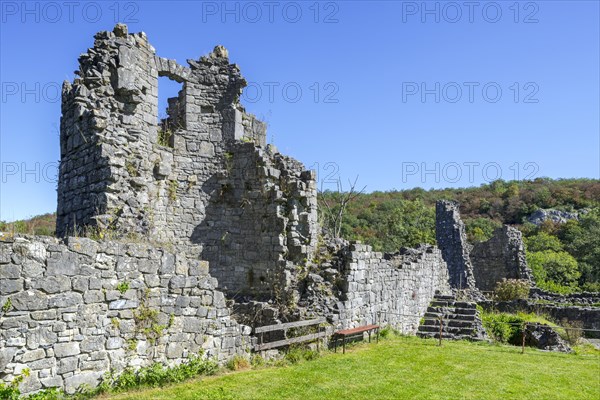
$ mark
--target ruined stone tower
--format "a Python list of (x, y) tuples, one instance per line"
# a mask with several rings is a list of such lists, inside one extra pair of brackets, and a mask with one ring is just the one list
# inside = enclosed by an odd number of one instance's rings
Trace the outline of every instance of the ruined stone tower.
[(464, 224), (460, 216), (459, 203), (454, 201), (441, 200), (436, 203), (436, 241), (448, 266), (449, 282), (452, 288), (469, 291), (471, 296), (475, 298), (481, 295), (480, 291), (491, 293), (502, 279), (520, 279), (528, 282), (531, 287), (535, 286), (531, 270), (527, 264), (521, 232), (516, 228), (505, 225), (495, 230), (493, 235), (489, 240), (472, 244), (468, 243)]
[(445, 200), (436, 202), (436, 241), (448, 266), (449, 280), (451, 287), (459, 289), (475, 289), (475, 279), (473, 273), (473, 267), (469, 255), (471, 248), (467, 241), (464, 223), (460, 218), (459, 209), (459, 203)]
[[(266, 144), (266, 125), (244, 110), (238, 99), (246, 83), (237, 65), (229, 63), (227, 49), (217, 45), (212, 53), (197, 60), (188, 60), (188, 67), (158, 56), (144, 33), (129, 34), (125, 25), (118, 24), (112, 32), (101, 32), (96, 35), (94, 46), (79, 58), (80, 68), (73, 83), (65, 82), (63, 86), (61, 129), (61, 164), (58, 189), (57, 234), (61, 236), (91, 230), (101, 235), (148, 238), (153, 241), (187, 246), (210, 264), (210, 273), (218, 279), (222, 289), (232, 293), (267, 294), (287, 276), (294, 263), (311, 258), (317, 241), (316, 177), (300, 163), (278, 153)], [(158, 79), (162, 75), (183, 84), (177, 97), (168, 100), (167, 118), (159, 119), (158, 98)]]

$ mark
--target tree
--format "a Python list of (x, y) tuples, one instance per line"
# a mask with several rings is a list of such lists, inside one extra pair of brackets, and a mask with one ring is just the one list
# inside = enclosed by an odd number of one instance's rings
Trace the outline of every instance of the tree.
[(341, 179), (338, 179), (337, 184), (337, 192), (330, 198), (324, 195), (322, 190), (319, 191), (321, 203), (324, 207), (320, 207), (325, 224), (335, 238), (339, 238), (341, 233), (343, 218), (349, 204), (366, 190), (366, 185), (360, 191), (356, 191), (356, 184), (358, 180), (358, 175), (353, 183), (349, 181), (350, 189), (348, 192), (344, 192)]
[(568, 253), (563, 251), (543, 250), (545, 251), (531, 252), (527, 252), (527, 261), (532, 270), (535, 279), (538, 284), (549, 281), (562, 286), (576, 286), (580, 275), (578, 267), (577, 260)]
[(384, 245), (387, 250), (393, 251), (397, 251), (402, 247), (414, 247), (422, 243), (435, 244), (435, 209), (425, 206), (422, 201), (418, 200), (413, 201), (401, 200), (390, 203), (391, 207), (384, 215), (384, 226), (380, 229)]
[(495, 221), (488, 218), (478, 217), (480, 218), (469, 219), (465, 221), (465, 227), (467, 235), (469, 241), (474, 242), (481, 242), (489, 240), (492, 237), (494, 230), (501, 226), (501, 224)]
[(532, 236), (528, 237), (524, 239), (527, 250), (531, 252), (539, 252), (547, 250), (551, 250), (555, 252), (559, 252), (563, 250), (563, 246), (559, 239), (555, 236), (549, 234), (543, 231), (541, 231), (536, 234)]
[(579, 221), (571, 220), (561, 226), (558, 231), (558, 235), (564, 244), (565, 249), (579, 261), (581, 276), (580, 283), (583, 287), (587, 282), (591, 284), (600, 283), (600, 208), (596, 208), (581, 216)]

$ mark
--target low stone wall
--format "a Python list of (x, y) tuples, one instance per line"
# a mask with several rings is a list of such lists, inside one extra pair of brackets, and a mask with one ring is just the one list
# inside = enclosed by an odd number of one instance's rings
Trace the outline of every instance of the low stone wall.
[(579, 306), (586, 306), (596, 304), (600, 304), (600, 292), (587, 292), (575, 293), (564, 295), (559, 294), (546, 291), (539, 288), (532, 288), (529, 293), (529, 297), (541, 300), (549, 301), (554, 303), (571, 304)]
[(341, 327), (345, 328), (378, 323), (384, 325), (390, 324), (404, 333), (415, 334), (420, 320), (437, 291), (449, 293), (448, 268), (442, 257), (441, 251), (435, 246), (424, 245), (415, 249), (406, 249), (396, 254), (384, 254), (372, 251), (371, 245), (353, 244), (345, 251), (342, 291), (342, 301), (339, 305), (339, 322)]
[(515, 313), (522, 311), (525, 312), (533, 312), (542, 315), (546, 315), (551, 319), (559, 324), (564, 320), (571, 324), (576, 323), (582, 323), (581, 327), (591, 331), (585, 331), (584, 337), (596, 338), (600, 338), (600, 307), (591, 307), (563, 306), (551, 304), (542, 304), (524, 300), (516, 300), (504, 302), (495, 302), (487, 301), (478, 303), (487, 310), (493, 309), (500, 312)]
[(10, 242), (0, 242), (0, 329), (0, 379), (10, 381), (28, 367), (30, 374), (20, 386), (24, 393), (57, 386), (72, 394), (82, 383), (93, 387), (107, 370), (121, 371), (126, 367), (137, 367), (159, 362), (177, 364), (204, 350), (205, 354), (223, 362), (236, 354), (243, 354), (250, 345), (249, 328), (239, 324), (232, 318), (223, 293), (214, 289), (218, 282), (208, 275), (208, 263), (184, 256), (176, 249), (170, 251), (144, 244), (126, 244), (114, 242), (100, 242), (79, 238), (69, 238), (64, 242), (52, 238), (22, 237)]

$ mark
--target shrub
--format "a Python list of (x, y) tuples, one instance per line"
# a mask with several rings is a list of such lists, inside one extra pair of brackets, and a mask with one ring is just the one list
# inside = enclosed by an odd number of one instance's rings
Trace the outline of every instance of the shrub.
[(562, 251), (558, 252), (551, 250), (546, 250), (535, 252), (527, 252), (527, 264), (531, 267), (534, 277), (539, 286), (545, 282), (553, 282), (562, 286), (575, 286), (580, 275), (577, 262), (569, 253)]
[(122, 294), (124, 294), (130, 287), (129, 282), (125, 281), (124, 282), (120, 282), (116, 287), (117, 290)]
[(563, 251), (563, 246), (559, 239), (555, 236), (553, 236), (545, 232), (541, 231), (536, 234), (532, 236), (524, 238), (524, 241), (528, 252), (537, 252), (549, 250), (556, 252)]
[(9, 384), (0, 381), (0, 399), (13, 400), (18, 400), (20, 396), (20, 391), (18, 387), (22, 380), (24, 379), (22, 375), (15, 377)]
[[(379, 337), (381, 338), (385, 338), (399, 335), (399, 332), (394, 329), (390, 326), (388, 325), (379, 331)], [(421, 318), (420, 323), (421, 324), (424, 322), (424, 318)]]
[(266, 363), (265, 359), (260, 355), (259, 354), (255, 354), (251, 356), (250, 362), (253, 367), (259, 367), (265, 365)]
[(522, 336), (522, 326), (525, 321), (524, 319), (516, 315), (501, 313), (482, 313), (482, 321), (485, 328), (488, 333), (495, 340), (502, 343), (507, 343), (517, 345), (520, 343)]
[(141, 368), (136, 371), (131, 368), (126, 368), (120, 375), (115, 376), (113, 371), (108, 372), (104, 377), (102, 382), (97, 388), (90, 391), (90, 394), (98, 394), (110, 392), (118, 392), (140, 387), (157, 387), (162, 386), (168, 383), (177, 383), (201, 375), (213, 375), (218, 369), (218, 365), (212, 360), (203, 358), (202, 353), (193, 356), (181, 364), (170, 368), (160, 363), (155, 363), (150, 366)]
[(286, 354), (284, 358), (287, 361), (292, 364), (296, 364), (302, 360), (302, 353), (301, 349), (297, 348), (290, 348)]
[(524, 299), (528, 298), (529, 293), (530, 285), (527, 280), (509, 279), (503, 279), (502, 281), (497, 283), (494, 293), (498, 301), (508, 301), (520, 299)]
[(227, 364), (227, 368), (233, 371), (237, 371), (246, 369), (250, 368), (250, 362), (245, 358), (239, 355), (235, 355), (232, 359), (229, 360)]
[(471, 219), (465, 219), (465, 227), (468, 239), (471, 242), (483, 242), (489, 240), (493, 235), (494, 230), (503, 225), (491, 219), (482, 217)]
[(284, 358), (284, 360), (291, 364), (296, 364), (304, 360), (310, 361), (315, 359), (321, 356), (319, 352), (306, 347), (295, 347), (291, 346), (288, 350)]

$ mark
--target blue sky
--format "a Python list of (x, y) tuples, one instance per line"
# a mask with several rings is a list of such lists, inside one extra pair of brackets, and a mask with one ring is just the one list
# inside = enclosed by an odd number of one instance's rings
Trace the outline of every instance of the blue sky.
[[(317, 171), (323, 188), (333, 189), (338, 176), (345, 182), (359, 175), (359, 185), (367, 185), (367, 190), (474, 186), (500, 177), (507, 180), (546, 176), (554, 178), (586, 177), (598, 179), (600, 171), (599, 80), (599, 1), (478, 2), (328, 1), (195, 2), (191, 1), (2, 2), (0, 29), (0, 80), (2, 84), (0, 126), (1, 159), (0, 220), (13, 220), (56, 210), (55, 170), (59, 156), (60, 99), (57, 90), (64, 79), (73, 80), (78, 56), (92, 46), (95, 32), (112, 29), (117, 21), (127, 22), (130, 32), (145, 31), (160, 56), (176, 59), (180, 64), (210, 52), (216, 44), (223, 44), (250, 84), (241, 100), (248, 110), (269, 122), (268, 138), (283, 153), (293, 156)], [(163, 102), (177, 89), (173, 84), (161, 80), (160, 95)]]

